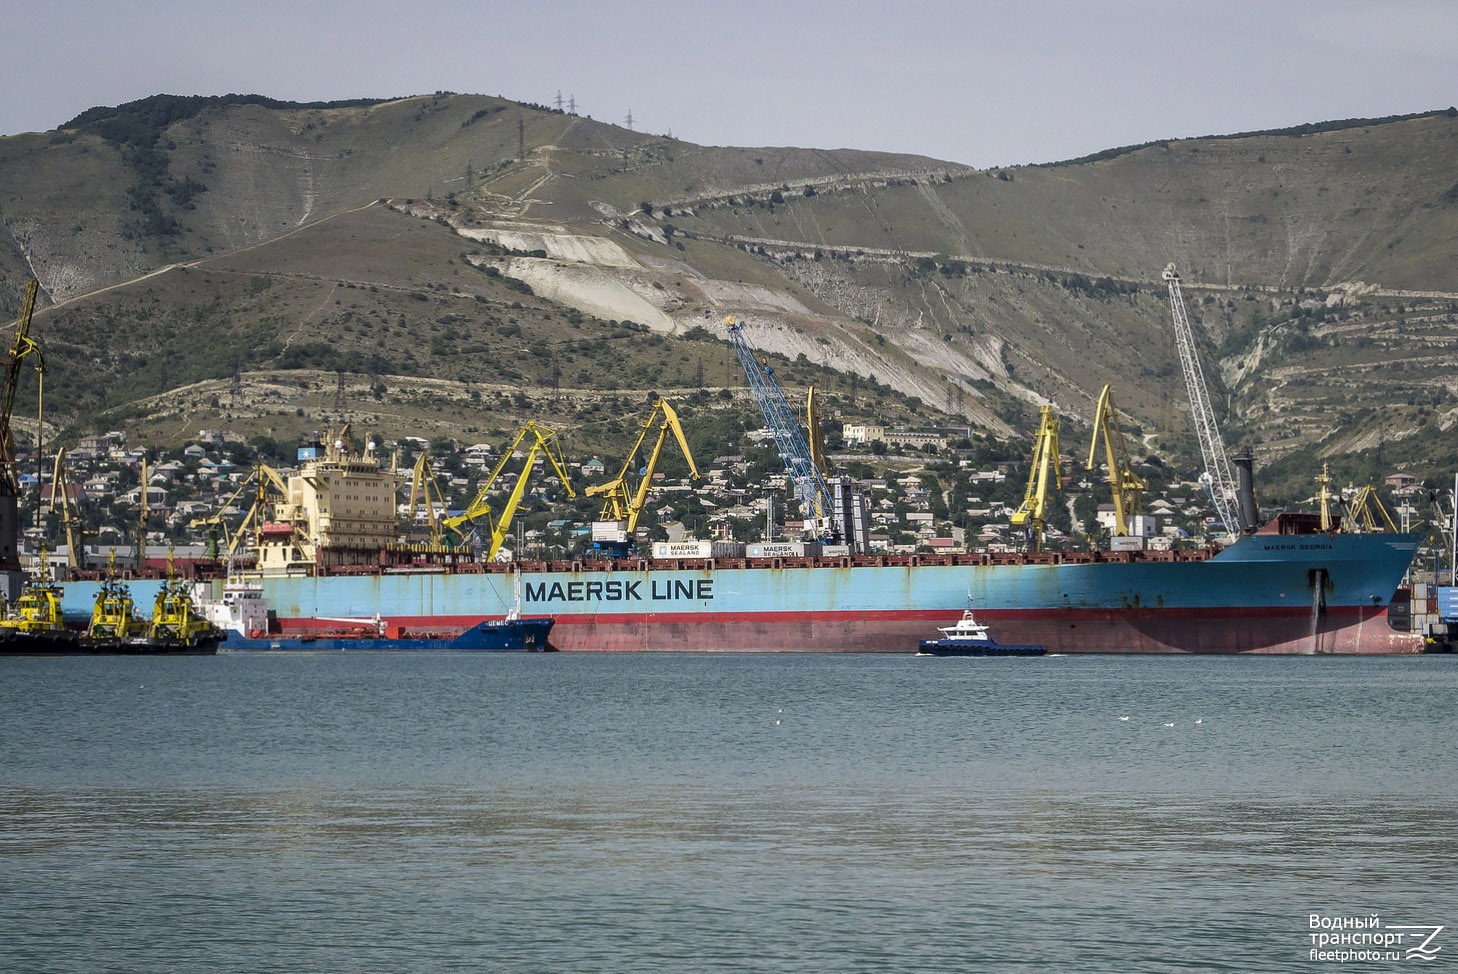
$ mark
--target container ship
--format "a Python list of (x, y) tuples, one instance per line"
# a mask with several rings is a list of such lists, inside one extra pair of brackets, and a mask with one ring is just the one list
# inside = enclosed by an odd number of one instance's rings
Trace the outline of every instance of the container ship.
[[(670, 430), (687, 456), (688, 446), (671, 407), (660, 401), (617, 480), (589, 489), (608, 495), (597, 558), (557, 562), (501, 560), (503, 537), (539, 452), (557, 471), (565, 491), (572, 494), (550, 432), (528, 422), (466, 511), (446, 523), (491, 515), (486, 495), (519, 445), (530, 438), (525, 467), (497, 517), (483, 558), (436, 543), (415, 547), (398, 540), (398, 477), (368, 448), (356, 454), (347, 431), (300, 452), (300, 471), (291, 477), (261, 466), (250, 532), (256, 554), (250, 573), (266, 604), (264, 622), (237, 634), (240, 640), (317, 642), (346, 618), (375, 620), (378, 639), (450, 640), (481, 625), (529, 616), (544, 623), (552, 648), (564, 651), (914, 652), (927, 629), (956, 620), (970, 604), (1011, 643), (1043, 645), (1049, 653), (1403, 653), (1423, 650), (1423, 633), (1408, 631), (1408, 601), (1400, 585), (1418, 549), (1419, 536), (1407, 532), (1347, 533), (1312, 515), (1285, 514), (1256, 530), (1253, 492), (1243, 499), (1240, 519), (1221, 511), (1222, 523), (1242, 527), (1232, 544), (1200, 550), (891, 555), (869, 553), (867, 500), (850, 478), (825, 477), (813, 391), (807, 405), (807, 436), (801, 433), (768, 362), (758, 358), (731, 317), (728, 332), (816, 537), (848, 538), (848, 543), (696, 549), (648, 559), (633, 556), (630, 544), (654, 463)], [(1057, 468), (1057, 424), (1046, 406), (1028, 496), (1012, 523), (1041, 527), (1047, 485)], [(16, 488), (0, 477), (0, 566), (12, 604), (18, 595)], [(65, 586), (63, 613), (83, 619), (97, 599), (97, 584), (75, 581)], [(1165, 269), (1189, 379), (1193, 352), (1173, 266)], [(635, 455), (655, 427), (659, 434), (635, 493), (627, 489)], [(20, 321), (5, 384), (13, 392), (30, 304)], [(216, 579), (199, 595), (204, 604), (222, 602), (227, 579)], [(1110, 474), (1125, 492), (1136, 482), (1116, 461), (1110, 445)], [(1107, 389), (1098, 409), (1106, 437), (1115, 424)], [(155, 597), (163, 582), (133, 581), (138, 598)], [(8, 452), (0, 451), (0, 474), (14, 471)], [(1204, 454), (1214, 423), (1200, 423)]]
[[(1009, 642), (1043, 645), (1049, 653), (1406, 653), (1423, 651), (1423, 635), (1405, 631), (1406, 603), (1399, 587), (1420, 543), (1418, 534), (1322, 531), (1317, 516), (1287, 513), (1225, 547), (1185, 551), (1150, 550), (919, 555), (806, 553), (801, 545), (749, 545), (742, 556), (721, 556), (706, 542), (663, 553), (705, 553), (708, 557), (606, 558), (569, 561), (477, 561), (398, 542), (395, 475), (372, 456), (351, 455), (342, 440), (306, 461), (257, 532), (257, 563), (250, 575), (267, 606), (264, 626), (250, 623), (249, 638), (324, 636), (342, 618), (374, 618), (386, 632), (454, 633), (517, 614), (552, 620), (551, 647), (561, 651), (914, 652), (928, 629), (956, 620), (969, 604)], [(89, 612), (95, 586), (75, 581), (64, 588), (67, 614)], [(138, 598), (149, 597), (151, 582), (132, 580)], [(226, 582), (218, 578), (203, 595), (220, 598)]]
[[(520, 601), (522, 613), (554, 619), (551, 646), (562, 651), (663, 651), (914, 652), (927, 629), (957, 618), (969, 603), (1010, 642), (1042, 644), (1049, 653), (1409, 653), (1423, 650), (1422, 635), (1396, 629), (1393, 597), (1419, 543), (1417, 535), (1281, 533), (1279, 519), (1272, 531), (1246, 536), (1220, 551), (714, 559), (490, 564), (477, 570), (395, 570), (259, 578), (269, 610), (269, 632), (303, 634), (328, 630), (339, 616), (378, 616), (388, 628), (446, 631), (505, 618)], [(73, 582), (65, 593), (83, 603), (87, 586)], [(142, 597), (145, 581), (132, 582)]]

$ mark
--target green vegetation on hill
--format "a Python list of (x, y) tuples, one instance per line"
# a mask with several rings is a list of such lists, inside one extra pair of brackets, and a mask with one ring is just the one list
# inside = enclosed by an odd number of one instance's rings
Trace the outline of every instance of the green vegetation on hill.
[(749, 321), (786, 387), (820, 386), (832, 421), (967, 425), (1005, 439), (1032, 431), (1040, 404), (1052, 401), (1071, 428), (1087, 420), (1101, 384), (1112, 383), (1142, 452), (1184, 472), (1195, 454), (1160, 269), (1177, 263), (1228, 442), (1255, 447), (1267, 487), (1303, 497), (1321, 461), (1357, 472), (1404, 464), (1422, 478), (1458, 464), (1445, 432), (1458, 420), (1458, 204), (1451, 162), (1458, 150), (1455, 110), (1132, 147), (1054, 165), (981, 172), (915, 156), (788, 148), (712, 149), (625, 130), (540, 106), (444, 93), (396, 100), (284, 103), (256, 96), (158, 97), (83, 113), (49, 138), (0, 139), (1, 303), (12, 305), (32, 272), (54, 302), (35, 324), (51, 365), (46, 397), (63, 435), (131, 424), (168, 443), (206, 426), (283, 440), (349, 414), (393, 433), (482, 439), (540, 417), (610, 457), (637, 407), (656, 391), (689, 399), (707, 414), (744, 408), (743, 379), (716, 326), (729, 312)]
[[(205, 183), (191, 175), (178, 178), (170, 172), (172, 146), (163, 143), (167, 128), (205, 112), (250, 105), (279, 110), (349, 108), (379, 104), (379, 99), (305, 103), (287, 102), (255, 95), (197, 96), (156, 95), (114, 107), (98, 107), (87, 110), (58, 128), (62, 130), (76, 130), (97, 136), (120, 150), (122, 161), (135, 178), (126, 191), (128, 206), (137, 216), (129, 225), (129, 232), (143, 238), (167, 239), (180, 233), (174, 211), (194, 208), (194, 198), (208, 189)], [(163, 196), (170, 200), (170, 210), (163, 207)]]
[[(1271, 137), (1297, 137), (1329, 132), (1333, 132), (1442, 115), (1448, 118), (1458, 118), (1458, 106), (1449, 109), (1372, 118), (1355, 118), (1308, 123), (1276, 129), (1254, 130), (1218, 135), (1210, 135), (1196, 138), (1210, 140), (1226, 140)], [(1108, 160), (1143, 149), (1154, 147), (1167, 148), (1172, 140), (1166, 139), (1102, 150), (1087, 155), (1045, 164), (1052, 167), (1072, 166)]]
[(235, 106), (255, 106), (276, 110), (324, 110), (373, 106), (388, 99), (361, 99), (307, 102), (289, 102), (254, 94), (232, 94), (220, 96), (184, 96), (161, 94), (111, 107), (92, 107), (59, 126), (58, 130), (75, 129), (90, 132), (115, 144), (141, 146), (150, 144), (174, 123), (192, 118), (205, 111), (223, 109)]

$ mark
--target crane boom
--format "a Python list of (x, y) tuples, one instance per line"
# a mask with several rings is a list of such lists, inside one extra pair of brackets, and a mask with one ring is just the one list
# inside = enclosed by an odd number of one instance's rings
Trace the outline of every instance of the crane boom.
[(8, 496), (17, 496), (18, 483), (15, 471), (15, 449), (11, 424), (14, 404), (18, 388), (22, 361), (28, 354), (38, 355), (38, 369), (44, 369), (38, 344), (28, 336), (39, 286), (38, 280), (33, 279), (27, 284), (20, 314), (16, 322), (15, 332), (5, 365), (4, 387), (0, 397), (0, 489)]
[[(621, 521), (627, 534), (631, 536), (645, 506), (653, 474), (668, 433), (672, 432), (689, 466), (691, 477), (698, 480), (701, 476), (697, 468), (684, 432), (674, 409), (661, 397), (643, 426), (618, 475), (613, 480), (586, 488), (586, 496), (606, 496), (601, 516), (604, 520)], [(641, 468), (639, 484), (630, 494), (629, 483), (640, 449), (656, 424), (659, 432), (646, 464)]]
[(1059, 455), (1059, 422), (1050, 404), (1042, 407), (1040, 427), (1035, 440), (1032, 465), (1022, 505), (1011, 517), (1011, 524), (1016, 527), (1023, 527), (1034, 549), (1041, 550), (1046, 520), (1047, 499), (1051, 490), (1056, 489), (1061, 479)]
[(1179, 275), (1171, 262), (1164, 270), (1162, 276), (1167, 284), (1178, 349), (1204, 465), (1201, 481), (1206, 488), (1217, 515), (1232, 538), (1246, 528), (1238, 519), (1236, 504), (1236, 482), (1210, 402), (1204, 376), (1196, 351), (1194, 335), (1183, 302)]
[(807, 440), (812, 461), (822, 476), (829, 477), (829, 466), (825, 453), (825, 447), (816, 388), (812, 384), (807, 392), (806, 405), (806, 420)]
[(569, 497), (575, 497), (554, 431), (529, 420), (518, 433), (511, 446), (503, 451), (502, 457), (482, 485), (472, 503), (463, 513), (444, 520), (443, 525), (465, 538), (469, 533), (461, 530), (462, 525), (482, 517), (492, 522), (492, 512), (486, 497), (522, 442), (531, 436), (532, 441), (516, 483), (499, 517), (495, 519), (485, 560), (494, 560), (502, 545), (511, 521), (523, 495), (538, 453), (544, 455), (555, 471)]
[(439, 545), (442, 540), (441, 514), (445, 507), (440, 487), (429, 461), (429, 454), (423, 451), (417, 458), (412, 471), (409, 500), (406, 517), (413, 524), (419, 506), (423, 504), (426, 512), (430, 539), (432, 544)]
[(79, 518), (70, 498), (70, 485), (64, 458), (64, 451), (58, 449), (54, 465), (49, 503), (50, 511), (54, 514), (59, 503), (61, 520), (68, 546), (68, 567), (73, 570), (85, 568), (85, 553), (79, 543), (82, 534), (78, 529)]
[(725, 319), (730, 338), (768, 428), (775, 441), (800, 504), (808, 532), (820, 538), (833, 537), (838, 533), (832, 523), (833, 498), (825, 477), (813, 459), (811, 450), (767, 361), (758, 360), (744, 335), (742, 326), (731, 315)]
[(1108, 475), (1115, 512), (1115, 536), (1129, 535), (1129, 517), (1139, 513), (1140, 497), (1149, 484), (1134, 473), (1129, 460), (1125, 441), (1119, 423), (1119, 415), (1112, 396), (1111, 386), (1104, 385), (1097, 406), (1086, 469), (1092, 471), (1096, 465), (1097, 447), (1102, 436)]
[(3, 579), (3, 596), (12, 603), (19, 598), (22, 578), (19, 557), (19, 483), (15, 468), (16, 454), (11, 423), (14, 404), (21, 374), (21, 362), (28, 355), (35, 355), (37, 369), (43, 373), (44, 365), (38, 344), (29, 337), (29, 330), (40, 283), (33, 278), (27, 285), (9, 354), (4, 366), (4, 388), (0, 392), (0, 575)]

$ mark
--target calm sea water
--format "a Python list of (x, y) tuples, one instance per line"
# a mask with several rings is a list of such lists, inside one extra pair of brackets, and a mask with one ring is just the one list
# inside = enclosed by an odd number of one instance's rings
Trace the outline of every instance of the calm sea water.
[(329, 655), (237, 654), (207, 659), (0, 659), (0, 969), (7, 971), (627, 971), (1309, 971), (1353, 966), (1311, 959), (1310, 915), (1380, 917), (1383, 924), (1445, 924), (1437, 967), (1458, 956), (1458, 749), (1454, 745), (1458, 658), (1059, 657), (997, 660), (864, 656)]

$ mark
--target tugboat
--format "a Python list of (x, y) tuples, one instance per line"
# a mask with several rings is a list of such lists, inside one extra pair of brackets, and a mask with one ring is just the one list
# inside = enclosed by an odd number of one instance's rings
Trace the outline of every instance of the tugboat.
[(79, 639), (81, 651), (98, 654), (155, 655), (215, 655), (225, 633), (199, 615), (186, 587), (174, 575), (170, 553), (168, 576), (155, 600), (150, 624), (135, 614), (133, 599), (127, 586), (116, 579), (110, 569), (97, 596), (86, 634)]
[(225, 633), (199, 616), (184, 585), (170, 575), (157, 597), (151, 623), (136, 615), (129, 588), (109, 573), (98, 594), (85, 632), (72, 631), (65, 626), (61, 612), (62, 587), (41, 579), (29, 581), (12, 614), (0, 620), (0, 655), (214, 655)]
[(0, 655), (38, 655), (75, 654), (82, 651), (78, 643), (78, 633), (67, 629), (63, 620), (61, 608), (62, 588), (52, 582), (38, 578), (28, 582), (16, 603), (13, 613), (0, 619)]
[(976, 622), (973, 612), (969, 607), (958, 622), (951, 626), (939, 628), (940, 638), (921, 640), (918, 645), (917, 656), (1037, 656), (1046, 655), (1043, 645), (1026, 644), (1000, 644), (990, 634), (986, 625)]
[(201, 616), (185, 585), (174, 577), (169, 577), (156, 597), (151, 622), (142, 651), (152, 653), (174, 653), (215, 654), (226, 633)]

